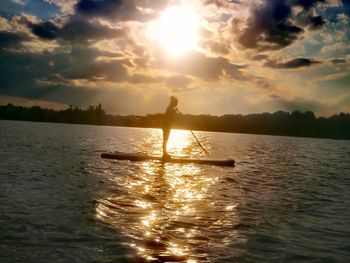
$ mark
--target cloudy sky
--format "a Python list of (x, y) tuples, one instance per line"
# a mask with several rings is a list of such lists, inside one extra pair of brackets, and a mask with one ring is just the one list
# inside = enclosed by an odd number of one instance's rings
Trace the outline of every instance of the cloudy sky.
[(107, 112), (118, 114), (144, 114), (162, 112), (166, 106), (170, 95), (176, 95), (180, 101), (179, 107), (184, 113), (201, 114), (249, 113), (272, 112), (278, 110), (312, 110), (318, 115), (326, 116), (339, 112), (350, 112), (350, 0), (196, 0), (190, 1), (136, 0), (0, 0), (0, 104), (35, 105), (59, 109), (66, 108), (68, 104), (83, 107), (92, 104), (102, 103)]

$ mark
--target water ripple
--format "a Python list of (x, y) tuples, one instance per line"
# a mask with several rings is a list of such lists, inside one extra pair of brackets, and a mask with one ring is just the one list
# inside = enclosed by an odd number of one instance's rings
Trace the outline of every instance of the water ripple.
[[(234, 134), (196, 132), (197, 137), (212, 156), (233, 157), (237, 164), (235, 168), (223, 168), (200, 165), (161, 164), (156, 162), (135, 163), (122, 161), (101, 160), (100, 153), (104, 151), (149, 152), (160, 155), (161, 143), (161, 134), (159, 130), (42, 123), (13, 122), (1, 121), (0, 138), (0, 209), (0, 262), (218, 262), (283, 262), (287, 261), (350, 262), (350, 256), (350, 190), (349, 163), (350, 143), (346, 141)], [(169, 142), (169, 152), (175, 155), (196, 157), (205, 155), (187, 131), (174, 131)]]

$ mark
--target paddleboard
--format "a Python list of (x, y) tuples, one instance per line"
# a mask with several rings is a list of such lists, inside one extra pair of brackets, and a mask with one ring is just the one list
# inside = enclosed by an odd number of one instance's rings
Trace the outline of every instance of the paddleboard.
[(177, 157), (167, 158), (165, 159), (160, 156), (157, 156), (139, 153), (112, 152), (114, 153), (103, 153), (102, 152), (101, 157), (107, 159), (123, 160), (136, 161), (155, 161), (153, 160), (160, 161), (166, 163), (189, 163), (204, 164), (220, 166), (234, 166), (236, 162), (232, 159), (211, 159), (195, 158)]

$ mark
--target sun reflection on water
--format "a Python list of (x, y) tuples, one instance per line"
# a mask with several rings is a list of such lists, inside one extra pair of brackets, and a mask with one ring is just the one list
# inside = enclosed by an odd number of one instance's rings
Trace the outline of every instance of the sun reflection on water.
[[(207, 173), (202, 166), (188, 164), (184, 165), (178, 164), (164, 164), (153, 162), (129, 163), (135, 169), (128, 169), (128, 173), (123, 176), (119, 175), (117, 182), (120, 192), (112, 193), (97, 201), (95, 215), (97, 220), (122, 230), (127, 244), (134, 249), (139, 257), (147, 261), (167, 262), (172, 261), (191, 262), (206, 261), (209, 250), (224, 246), (223, 236), (217, 234), (226, 229), (230, 229), (225, 238), (230, 239), (235, 234), (232, 226), (237, 224), (234, 201), (220, 203), (216, 196), (221, 193), (215, 188), (220, 180), (220, 174)], [(186, 154), (190, 149), (193, 142), (186, 131), (175, 131), (172, 138), (169, 142), (169, 150), (177, 155)]]
[(193, 146), (193, 139), (188, 131), (182, 130), (171, 130), (171, 133), (169, 137), (168, 146), (167, 148), (169, 153), (170, 153), (175, 156), (187, 156), (191, 154), (193, 154), (193, 150), (197, 149)]

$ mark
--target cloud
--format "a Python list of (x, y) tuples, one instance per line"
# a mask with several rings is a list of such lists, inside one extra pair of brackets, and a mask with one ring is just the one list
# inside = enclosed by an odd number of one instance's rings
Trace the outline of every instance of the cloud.
[[(62, 93), (70, 94), (69, 89), (89, 95), (96, 94), (93, 92), (83, 92), (83, 90), (93, 86), (98, 90), (110, 86), (123, 83), (138, 86), (150, 84), (157, 84), (157, 87), (161, 86), (170, 88), (174, 90), (181, 91), (185, 90), (192, 81), (192, 78), (179, 74), (145, 74), (141, 72), (141, 68), (136, 68), (133, 62), (133, 58), (119, 57), (118, 53), (102, 51), (97, 48), (86, 46), (76, 45), (66, 49), (56, 48), (50, 52), (46, 51), (40, 53), (14, 52), (3, 50), (0, 54), (2, 58), (0, 65), (0, 70), (2, 73), (0, 77), (0, 94), (19, 97), (25, 97), (33, 99), (54, 100), (54, 101), (63, 102), (63, 97), (60, 97), (55, 100), (53, 94), (58, 93)], [(7, 40), (8, 46), (14, 42), (21, 39), (11, 36), (11, 41)], [(21, 79), (15, 76), (21, 71)]]
[(110, 16), (120, 11), (121, 7), (123, 3), (123, 0), (106, 0), (102, 1), (92, 0), (82, 0), (78, 1), (75, 7), (77, 12), (88, 15), (105, 16)]
[(346, 59), (342, 58), (333, 58), (335, 59), (331, 59), (330, 62), (334, 64), (342, 64), (346, 63)]
[(307, 67), (312, 65), (321, 63), (321, 62), (307, 58), (295, 58), (285, 62), (281, 62), (271, 61), (271, 60), (265, 63), (265, 66), (272, 68), (283, 69), (291, 69), (296, 68)]
[(48, 21), (41, 23), (32, 25), (32, 32), (36, 35), (41, 38), (50, 40), (58, 38), (57, 37), (57, 33), (59, 29), (54, 23), (50, 21)]
[[(265, 78), (248, 73), (246, 69), (248, 66), (244, 64), (237, 64), (233, 63), (227, 58), (220, 56), (209, 56), (203, 53), (197, 51), (193, 51), (186, 54), (185, 57), (170, 57), (160, 52), (156, 53), (156, 61), (152, 62), (150, 67), (159, 70), (165, 70), (174, 74), (188, 77), (192, 79), (191, 83), (195, 81), (211, 82), (230, 81), (246, 82), (250, 86), (260, 89), (266, 89), (271, 87), (270, 82)], [(236, 85), (231, 84), (232, 86)]]
[[(154, 9), (162, 8), (166, 7), (168, 1), (145, 1), (130, 0), (126, 1), (120, 0), (80, 0), (75, 4), (75, 9), (76, 13), (84, 15), (90, 17), (101, 17), (114, 20), (112, 21), (142, 21), (144, 22), (154, 18), (154, 12), (149, 12), (150, 9), (154, 11)], [(144, 10), (148, 7), (148, 11)]]
[(230, 53), (230, 48), (229, 44), (224, 42), (224, 40), (220, 41), (207, 40), (203, 41), (202, 41), (201, 45), (210, 50), (213, 54), (226, 55)]
[(250, 58), (250, 59), (260, 61), (260, 60), (264, 60), (268, 58), (270, 56), (263, 54), (253, 54)]
[(26, 36), (18, 33), (4, 31), (0, 31), (0, 48), (17, 48), (20, 46), (21, 46), (22, 41), (24, 41), (30, 39)]
[(76, 3), (76, 0), (42, 0), (45, 2), (56, 5), (57, 6), (60, 8), (62, 13), (66, 14), (70, 14), (74, 13), (74, 7)]
[(228, 59), (220, 56), (215, 57), (211, 57), (199, 52), (193, 51), (186, 54), (186, 58), (181, 57), (177, 58), (170, 58), (165, 54), (161, 53), (157, 53), (156, 55), (157, 60), (153, 66), (157, 68), (161, 68), (166, 69), (170, 71), (176, 72), (178, 74), (190, 75), (207, 81), (214, 81), (224, 77), (226, 78), (240, 80), (246, 80), (247, 78), (241, 70), (244, 66), (231, 63)]
[(337, 104), (341, 107), (344, 112), (350, 112), (350, 94), (343, 96), (338, 102)]
[(323, 3), (327, 1), (325, 0), (292, 0), (292, 4), (295, 4), (296, 6), (300, 6), (304, 8), (304, 10), (308, 11), (309, 10), (313, 7), (320, 3)]
[(329, 74), (318, 79), (319, 88), (324, 89), (332, 89), (333, 93), (335, 93), (335, 89), (342, 91), (342, 93), (346, 92), (348, 94), (349, 87), (350, 79), (350, 73), (348, 72), (339, 72), (337, 73)]
[[(83, 85), (78, 86), (73, 83), (74, 78), (84, 78), (89, 79), (100, 76), (100, 74), (106, 74), (106, 77), (112, 75), (112, 68), (107, 73), (101, 72), (105, 69), (103, 65), (95, 64), (93, 53), (99, 51), (89, 50), (74, 50), (68, 54), (63, 51), (57, 51), (55, 52), (32, 53), (10, 52), (2, 51), (0, 54), (1, 58), (0, 69), (2, 73), (0, 76), (0, 94), (9, 96), (26, 98), (28, 99), (52, 101), (60, 103), (78, 105), (85, 105), (91, 103), (97, 103), (95, 98), (104, 90), (104, 87), (93, 89)], [(115, 72), (118, 74), (118, 68)]]
[(173, 75), (171, 76), (166, 78), (166, 83), (175, 90), (178, 91), (186, 91), (190, 83), (192, 83), (193, 80), (190, 78), (186, 76), (180, 75)]
[(349, 81), (350, 73), (346, 71), (341, 71), (343, 72), (333, 72), (326, 74), (323, 75), (316, 78), (315, 77), (316, 81), (321, 82), (328, 82), (328, 83), (331, 87), (332, 83), (335, 83), (339, 81), (339, 80), (348, 78)]
[(342, 0), (343, 5), (350, 5), (350, 0)]
[(239, 37), (238, 41), (246, 48), (271, 49), (278, 49), (286, 46), (292, 43), (303, 30), (296, 26), (291, 24), (288, 20), (288, 18), (291, 14), (291, 7), (284, 1), (272, 0), (270, 1), (266, 1), (264, 5), (259, 6), (255, 9), (252, 10), (252, 13), (247, 25)]
[(26, 5), (26, 0), (12, 0), (10, 1), (18, 5), (22, 6)]
[(206, 0), (204, 3), (204, 5), (216, 5), (218, 7), (227, 7), (231, 4), (241, 4), (242, 1), (240, 0)]
[(348, 41), (338, 41), (340, 42), (335, 42), (328, 45), (325, 45), (321, 47), (320, 52), (323, 55), (328, 57), (335, 56), (344, 55), (348, 55), (350, 51), (350, 45)]
[[(246, 26), (242, 30), (238, 30), (238, 41), (243, 47), (248, 49), (269, 50), (276, 50), (288, 46), (298, 39), (299, 36), (305, 31), (304, 26), (314, 30), (322, 28), (325, 23), (321, 16), (315, 15), (313, 11), (317, 5), (324, 2), (324, 0), (309, 0), (311, 1), (295, 0), (290, 1), (284, 0), (265, 0), (262, 4), (252, 8), (250, 17), (247, 22)], [(297, 13), (296, 13), (293, 8), (298, 7), (303, 10)], [(232, 20), (232, 26), (237, 31), (235, 23), (238, 21)]]
[(35, 17), (24, 14), (16, 15), (7, 19), (0, 16), (0, 50), (3, 48), (14, 50), (22, 49), (24, 43), (33, 40), (33, 36), (31, 35), (30, 31), (26, 25), (30, 21), (36, 21)]
[(303, 111), (314, 111), (318, 112), (320, 111), (324, 111), (328, 109), (328, 106), (319, 101), (311, 99), (307, 99), (299, 97), (295, 97), (291, 99), (285, 99), (278, 96), (271, 97), (283, 110), (292, 111), (296, 110)]
[(127, 28), (113, 28), (107, 25), (102, 24), (98, 21), (91, 21), (87, 19), (80, 16), (69, 16), (68, 20), (61, 26), (58, 21), (51, 20), (35, 24), (33, 23), (28, 23), (29, 26), (34, 34), (39, 37), (43, 39), (49, 40), (58, 39), (79, 43), (83, 43), (87, 41), (93, 41), (123, 37), (127, 35), (129, 31)]
[[(4, 51), (0, 54), (2, 58), (0, 65), (0, 69), (2, 73), (0, 80), (0, 85), (3, 90), (17, 92), (21, 92), (25, 90), (29, 92), (31, 86), (34, 87), (38, 86), (38, 81), (43, 80), (53, 83), (67, 83), (71, 80), (76, 79), (85, 79), (89, 80), (100, 79), (114, 79), (118, 78), (121, 80), (125, 78), (127, 74), (127, 65), (129, 61), (125, 60), (116, 60), (98, 61), (96, 58), (102, 55), (107, 56), (106, 52), (102, 52), (95, 48), (87, 47), (78, 47), (76, 46), (69, 51), (59, 48), (51, 52), (34, 53), (14, 52), (10, 52)], [(21, 78), (16, 78), (17, 73), (21, 71)]]
[(321, 29), (324, 26), (325, 22), (321, 16), (312, 16), (308, 18), (308, 23), (310, 27), (310, 29), (315, 30)]
[(256, 87), (260, 88), (261, 89), (266, 89), (271, 87), (271, 84), (265, 79), (261, 77), (255, 77), (253, 80), (254, 84), (255, 82)]

